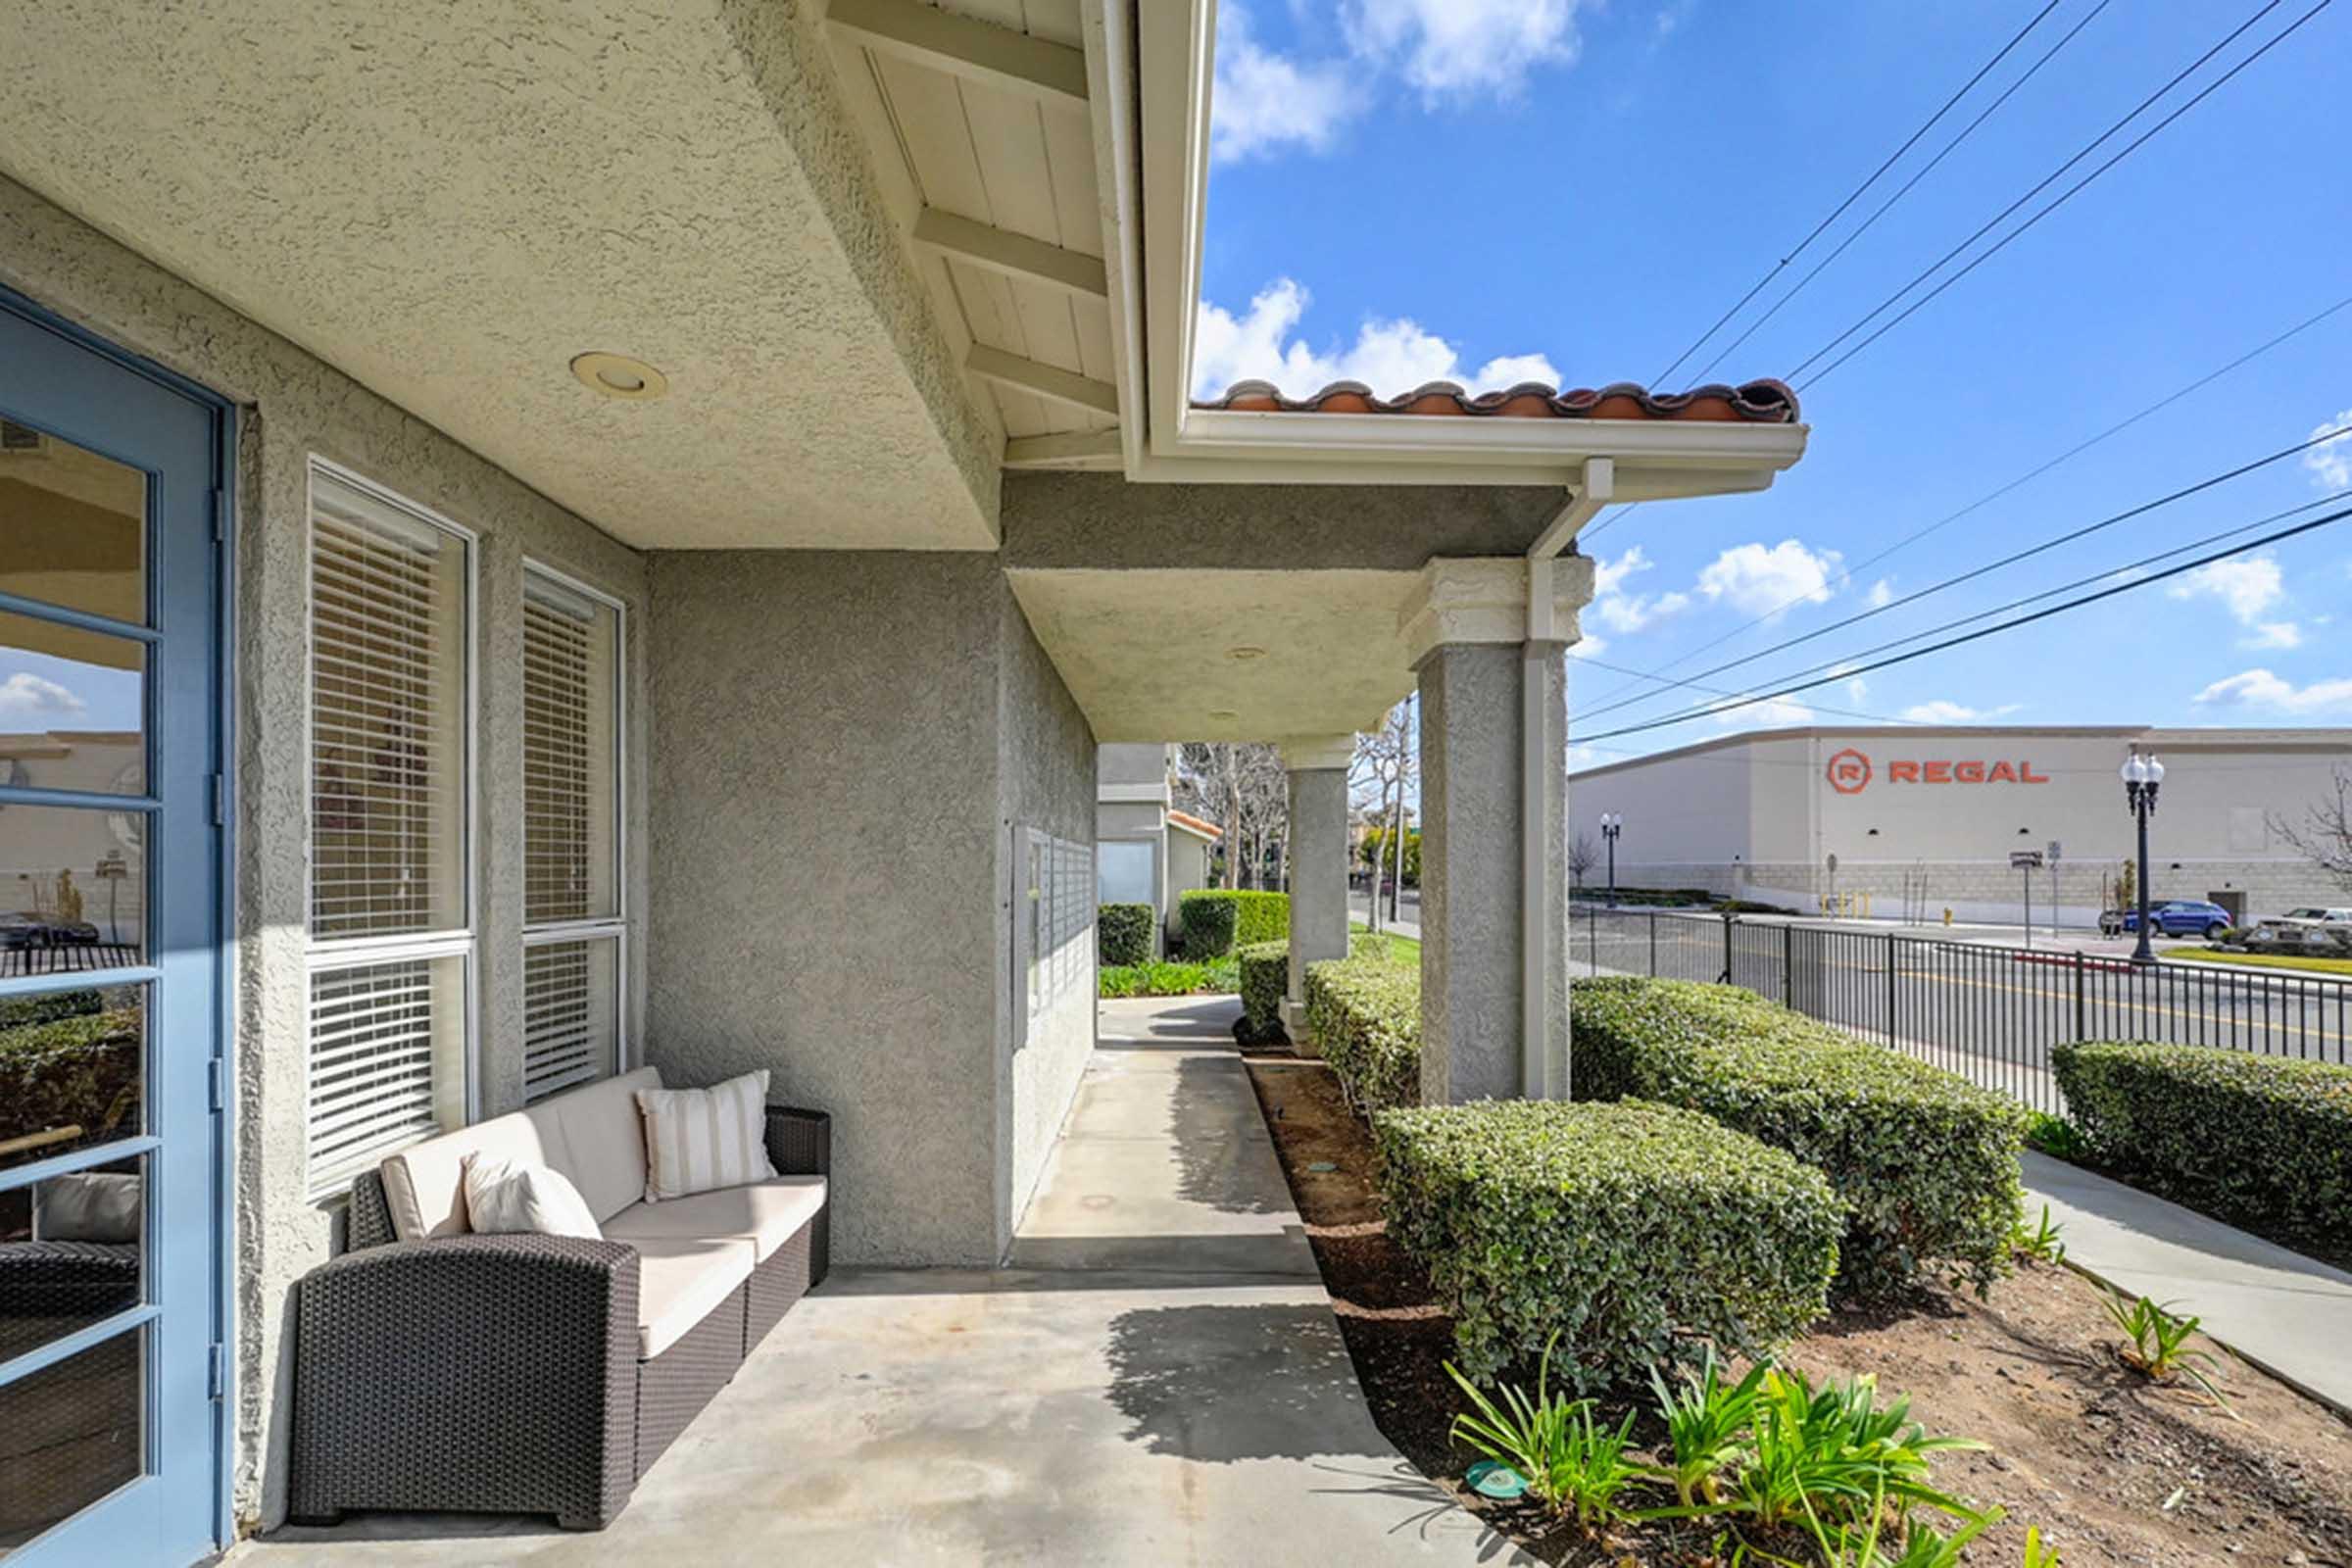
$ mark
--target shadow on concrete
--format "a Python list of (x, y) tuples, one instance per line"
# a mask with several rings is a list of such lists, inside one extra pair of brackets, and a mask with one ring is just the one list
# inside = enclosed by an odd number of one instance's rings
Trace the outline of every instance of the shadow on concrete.
[(1324, 1463), (1315, 1466), (1320, 1473), (1359, 1484), (1335, 1484), (1316, 1488), (1321, 1493), (1346, 1495), (1374, 1495), (1392, 1498), (1416, 1508), (1391, 1528), (1390, 1535), (1409, 1533), (1424, 1541), (1468, 1530), (1475, 1532), (1478, 1562), (1536, 1563), (1515, 1543), (1467, 1512), (1453, 1494), (1406, 1462), (1399, 1459), (1383, 1470), (1357, 1470)]
[(1178, 1161), (1178, 1197), (1228, 1214), (1291, 1214), (1294, 1204), (1271, 1149), (1261, 1136), (1262, 1116), (1239, 1057), (1191, 1055), (1179, 1060), (1171, 1102), (1169, 1134)]
[(1099, 1004), (1099, 1040), (1140, 1040), (1144, 1039), (1232, 1042), (1232, 1025), (1241, 1013), (1239, 998), (1229, 994), (1187, 999), (1112, 999)]
[[(2029, 1190), (2028, 1208), (2046, 1198), (2064, 1203), (2141, 1238), (2278, 1274), (2297, 1276), (2312, 1282), (2307, 1294), (2333, 1297), (2352, 1287), (2352, 1274), (2162, 1197), (2029, 1150), (2021, 1157), (2021, 1167)], [(2306, 1289), (2267, 1280), (2266, 1288), (2301, 1293)]]
[(1210, 1304), (1134, 1309), (1111, 1320), (1107, 1355), (1112, 1377), (1107, 1396), (1131, 1423), (1125, 1440), (1147, 1446), (1151, 1452), (1217, 1464), (1258, 1459), (1355, 1455), (1395, 1462), (1395, 1450), (1380, 1437), (1363, 1405), (1352, 1365), (1328, 1306), (1319, 1304)]

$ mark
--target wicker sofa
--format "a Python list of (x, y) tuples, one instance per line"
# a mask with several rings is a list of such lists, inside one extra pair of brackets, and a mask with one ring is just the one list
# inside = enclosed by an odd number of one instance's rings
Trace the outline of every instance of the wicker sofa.
[[(662, 1086), (657, 1070), (644, 1068), (405, 1149), (360, 1181), (352, 1194), (350, 1250), (308, 1274), (297, 1290), (290, 1514), (299, 1523), (334, 1523), (349, 1509), (551, 1513), (564, 1529), (602, 1529), (626, 1505), (636, 1483), (828, 1265), (830, 1124), (824, 1113), (768, 1106), (765, 1144), (778, 1180), (645, 1203), (646, 1156), (634, 1091)], [(462, 1190), (464, 1159), (477, 1152), (544, 1163), (567, 1175), (598, 1217), (604, 1240), (470, 1233)]]

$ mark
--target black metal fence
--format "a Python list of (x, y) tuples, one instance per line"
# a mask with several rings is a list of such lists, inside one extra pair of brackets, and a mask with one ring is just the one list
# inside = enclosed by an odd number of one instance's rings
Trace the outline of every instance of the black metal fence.
[(1830, 1023), (1885, 1042), (2053, 1114), (2065, 1108), (2048, 1065), (2053, 1046), (2077, 1040), (2142, 1040), (2191, 1044), (2342, 1063), (2352, 1060), (2352, 982), (2263, 969), (2179, 963), (2139, 967), (2121, 959), (2065, 951), (1997, 947), (1940, 938), (1659, 910), (1606, 910), (1577, 906), (1570, 912), (1570, 954), (1575, 974), (1628, 974), (1736, 984)]
[(0, 979), (108, 969), (141, 962), (136, 944), (79, 943), (0, 947)]

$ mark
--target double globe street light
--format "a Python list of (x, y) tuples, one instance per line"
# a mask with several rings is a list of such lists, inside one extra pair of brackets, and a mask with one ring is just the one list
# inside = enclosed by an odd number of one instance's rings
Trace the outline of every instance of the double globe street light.
[(1606, 843), (1608, 886), (1608, 905), (1613, 909), (1617, 905), (1616, 879), (1614, 859), (1616, 843), (1623, 827), (1623, 818), (1619, 813), (1605, 812), (1600, 816), (1600, 829)]
[(2155, 812), (2160, 786), (2165, 774), (2165, 766), (2152, 756), (2143, 756), (2134, 749), (2120, 768), (2129, 807), (2137, 823), (2138, 872), (2136, 890), (2137, 942), (2132, 960), (2135, 965), (2153, 965), (2157, 960), (2150, 942), (2150, 877), (2148, 832), (2148, 820)]

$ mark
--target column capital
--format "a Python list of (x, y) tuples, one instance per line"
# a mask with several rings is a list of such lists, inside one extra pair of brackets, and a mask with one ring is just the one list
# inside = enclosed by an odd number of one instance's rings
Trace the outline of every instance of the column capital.
[[(1400, 611), (1398, 625), (1414, 666), (1437, 647), (1461, 644), (1517, 644), (1527, 640), (1529, 561), (1523, 557), (1435, 559), (1427, 563)], [(1580, 640), (1577, 612), (1593, 597), (1594, 569), (1591, 557), (1565, 555), (1550, 562), (1554, 638), (1566, 644)]]
[(1353, 761), (1355, 736), (1351, 734), (1287, 737), (1277, 742), (1285, 770), (1292, 772), (1326, 769), (1348, 769)]

